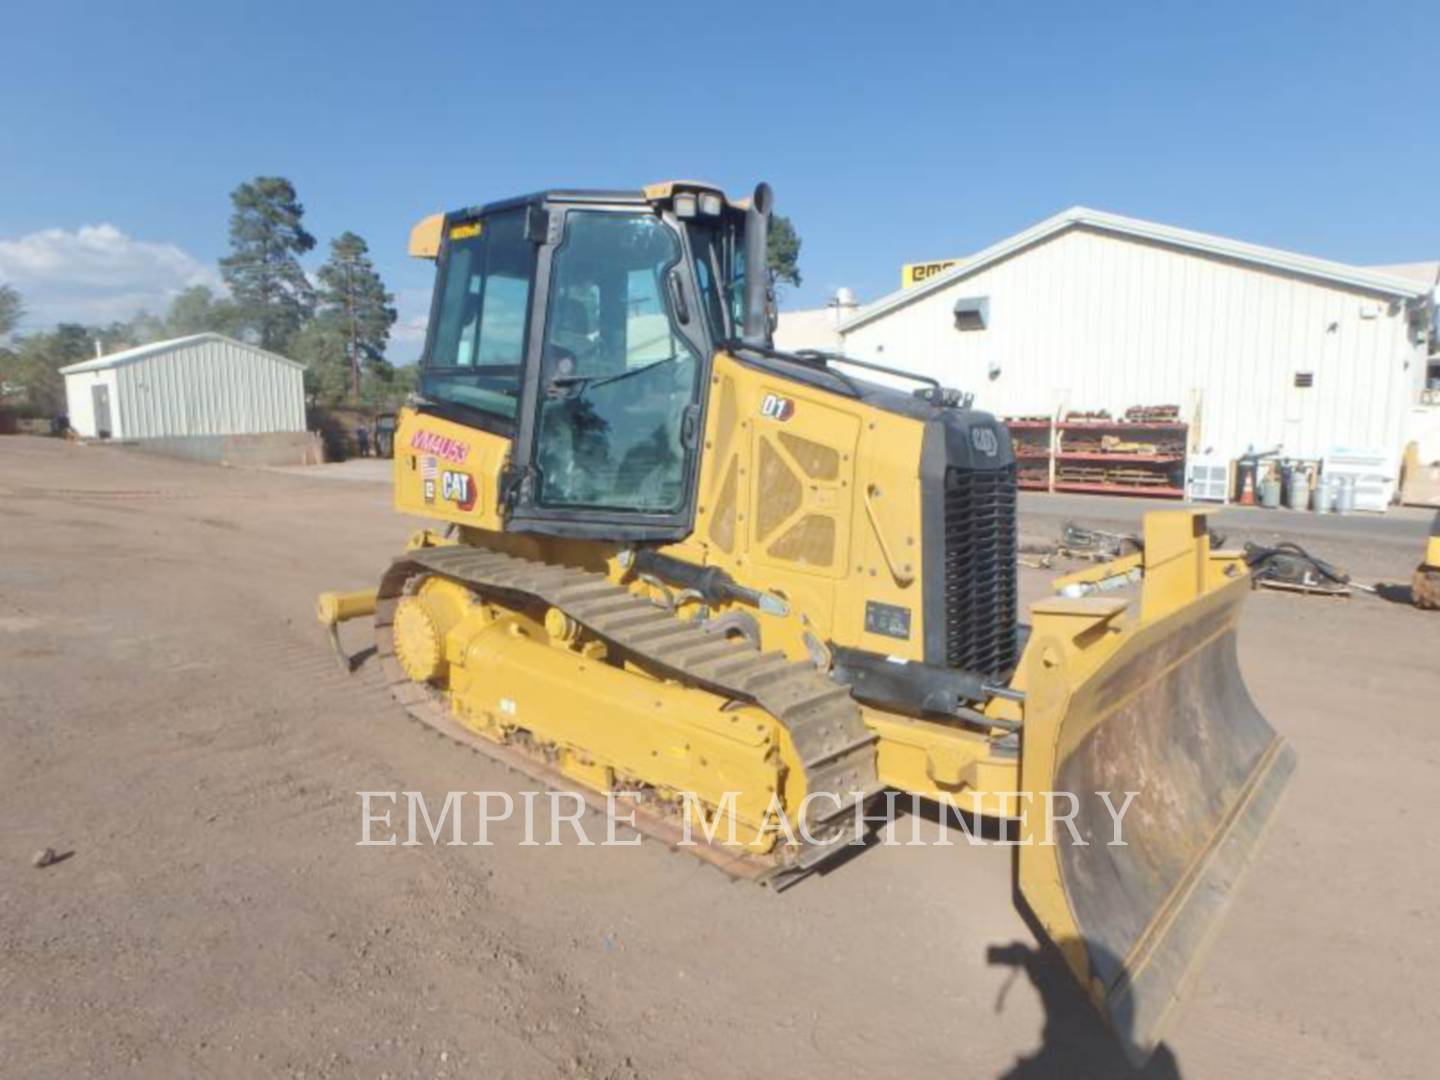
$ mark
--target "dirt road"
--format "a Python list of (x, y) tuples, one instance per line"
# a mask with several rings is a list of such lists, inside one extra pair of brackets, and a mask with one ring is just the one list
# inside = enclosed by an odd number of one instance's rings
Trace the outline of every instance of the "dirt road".
[[(7, 1076), (234, 1076), (741, 1077), (1126, 1075), (1117, 1053), (1063, 977), (1037, 961), (1020, 970), (986, 965), (988, 946), (1033, 942), (1011, 905), (1007, 848), (879, 846), (783, 895), (731, 883), (695, 860), (657, 847), (520, 846), (519, 823), (493, 829), (494, 847), (360, 847), (360, 790), (528, 790), (535, 786), (416, 727), (362, 675), (340, 675), (310, 614), (318, 589), (369, 585), (412, 526), (391, 514), (383, 486), (206, 467), (36, 439), (0, 439), (0, 1072)], [(1430, 1075), (1428, 1038), (1440, 981), (1440, 848), (1428, 829), (1440, 802), (1440, 618), (1367, 596), (1343, 602), (1264, 594), (1251, 599), (1242, 636), (1245, 672), (1264, 712), (1299, 748), (1300, 767), (1268, 845), (1167, 1044), (1172, 1076), (1306, 1078)], [(1364, 537), (1338, 540), (1325, 554), (1343, 562), (1348, 548), (1404, 579), (1419, 547)], [(48, 845), (69, 856), (47, 869), (31, 868), (31, 853)]]

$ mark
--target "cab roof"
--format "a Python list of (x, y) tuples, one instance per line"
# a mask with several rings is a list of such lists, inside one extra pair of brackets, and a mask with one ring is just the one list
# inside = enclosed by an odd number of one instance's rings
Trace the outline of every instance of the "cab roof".
[(478, 217), (501, 211), (544, 202), (559, 203), (589, 203), (615, 205), (651, 205), (669, 202), (677, 192), (701, 191), (718, 194), (729, 208), (740, 211), (747, 210), (750, 199), (732, 200), (716, 185), (694, 180), (667, 180), (647, 185), (640, 190), (606, 189), (552, 188), (428, 216), (412, 228), (408, 252), (414, 257), (434, 259), (439, 251), (441, 233), (446, 219)]
[(719, 194), (728, 206), (743, 210), (748, 204), (748, 200), (731, 200), (719, 186), (704, 181), (677, 179), (649, 184), (638, 190), (630, 189), (552, 188), (487, 203), (450, 213), (451, 217), (492, 212), (541, 201), (643, 204), (669, 202), (677, 192), (701, 191)]

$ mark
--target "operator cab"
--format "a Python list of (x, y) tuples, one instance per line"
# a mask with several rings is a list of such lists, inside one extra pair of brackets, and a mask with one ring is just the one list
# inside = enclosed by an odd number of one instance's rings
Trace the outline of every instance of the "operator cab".
[(742, 336), (755, 291), (745, 289), (747, 215), (768, 212), (769, 188), (757, 190), (758, 211), (703, 185), (673, 182), (634, 192), (551, 191), (428, 219), (412, 235), (412, 253), (438, 258), (438, 273), (420, 384), (423, 407), (515, 440), (505, 498), (514, 527), (562, 535), (593, 534), (600, 523), (616, 538), (661, 537), (689, 524), (709, 362), (719, 344)]

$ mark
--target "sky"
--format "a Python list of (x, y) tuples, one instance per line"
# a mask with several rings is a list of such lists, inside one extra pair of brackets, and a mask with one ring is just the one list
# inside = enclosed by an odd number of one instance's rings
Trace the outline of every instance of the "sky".
[(63, 320), (103, 322), (161, 309), (188, 284), (219, 284), (215, 261), (227, 251), (228, 192), (253, 175), (286, 175), (296, 186), (318, 245), (306, 265), (318, 268), (330, 239), (348, 228), (365, 237), (400, 310), (390, 358), (406, 363), (419, 353), (433, 268), (404, 256), (409, 227), (425, 215), (549, 187), (635, 187), (666, 177), (705, 178), (740, 196), (765, 179), (802, 237), (802, 287), (784, 291), (782, 307), (820, 306), (841, 285), (871, 301), (897, 287), (901, 263), (966, 255), (1075, 203), (1360, 265), (1440, 259), (1434, 3), (851, 3), (739, 5), (510, 2), (68, 3), (13, 4), (0, 19), (0, 280), (20, 289), (28, 309), (22, 332)]

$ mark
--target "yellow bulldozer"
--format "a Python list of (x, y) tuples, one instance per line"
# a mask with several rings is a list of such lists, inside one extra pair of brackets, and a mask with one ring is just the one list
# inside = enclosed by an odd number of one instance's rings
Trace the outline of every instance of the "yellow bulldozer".
[[(1203, 515), (1179, 510), (1147, 515), (1142, 552), (1094, 569), (1018, 619), (1016, 465), (1006, 427), (937, 382), (832, 354), (777, 350), (766, 254), (772, 195), (766, 184), (740, 201), (707, 184), (673, 181), (634, 191), (553, 190), (426, 218), (411, 231), (410, 253), (438, 264), (418, 394), (399, 417), (394, 443), (394, 507), (431, 520), (369, 590), (323, 594), (319, 614), (338, 646), (337, 624), (373, 615), (376, 657), (395, 698), (417, 719), (553, 786), (581, 790), (601, 811), (623, 792), (628, 822), (667, 843), (699, 835), (691, 850), (733, 875), (786, 886), (846, 853), (879, 794), (898, 790), (1015, 827), (1017, 897), (1138, 1061), (1152, 1050), (1293, 769), (1293, 755), (1254, 706), (1238, 671), (1235, 626), (1250, 583), (1240, 555), (1212, 550)], [(1107, 583), (1140, 580), (1128, 596)], [(1120, 840), (1111, 827), (1128, 799)]]

